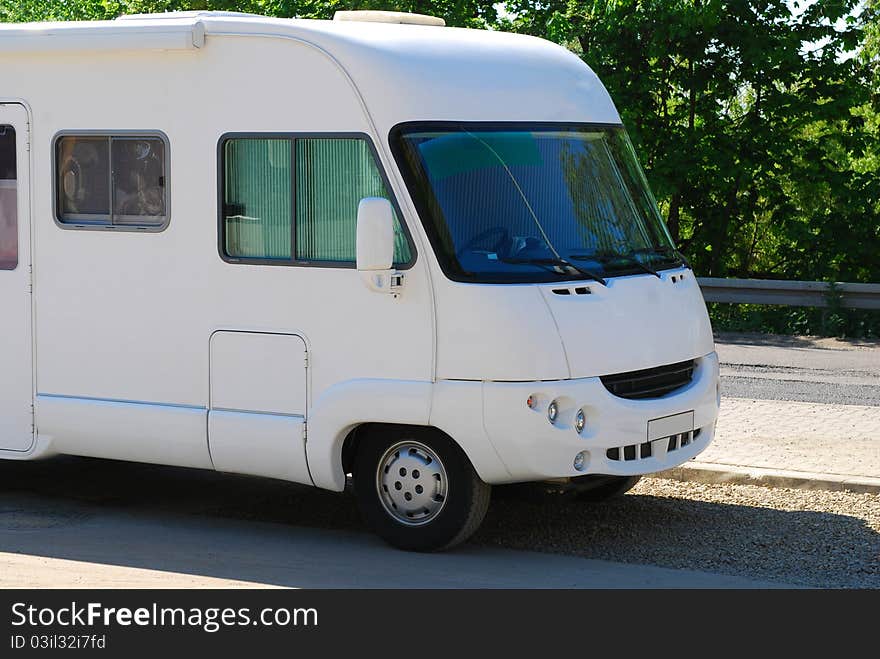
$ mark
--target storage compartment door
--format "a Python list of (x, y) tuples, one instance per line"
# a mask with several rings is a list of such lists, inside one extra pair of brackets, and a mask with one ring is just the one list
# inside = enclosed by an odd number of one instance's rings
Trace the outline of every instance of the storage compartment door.
[(306, 463), (304, 432), (306, 409), (306, 344), (298, 335), (231, 331), (217, 331), (210, 339), (210, 403), (208, 417), (208, 436), (212, 461), (218, 471), (257, 475), (311, 484)]

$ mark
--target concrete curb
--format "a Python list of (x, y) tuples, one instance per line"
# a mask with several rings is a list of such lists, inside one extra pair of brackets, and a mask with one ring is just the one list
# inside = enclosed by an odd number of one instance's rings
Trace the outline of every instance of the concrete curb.
[(861, 493), (880, 494), (880, 478), (818, 473), (711, 463), (693, 462), (651, 476), (681, 481), (699, 482), (713, 484), (725, 483), (755, 485), (771, 487), (813, 490), (846, 491)]

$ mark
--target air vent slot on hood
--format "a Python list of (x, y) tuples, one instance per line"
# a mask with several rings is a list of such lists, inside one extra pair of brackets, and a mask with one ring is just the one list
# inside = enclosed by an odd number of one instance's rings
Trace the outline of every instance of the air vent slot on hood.
[(552, 289), (552, 293), (565, 296), (572, 295), (587, 295), (591, 294), (590, 288), (586, 287), (577, 287), (573, 288), (558, 288)]

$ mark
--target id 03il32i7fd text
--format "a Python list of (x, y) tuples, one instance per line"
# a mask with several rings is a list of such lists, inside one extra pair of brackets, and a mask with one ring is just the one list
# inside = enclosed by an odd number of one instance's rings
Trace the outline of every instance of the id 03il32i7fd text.
[(488, 507), (491, 484), (564, 480), (587, 497), (602, 498), (626, 491), (641, 475), (671, 468), (694, 457), (712, 440), (718, 408), (718, 364), (706, 309), (693, 273), (670, 239), (615, 107), (597, 76), (577, 56), (547, 41), (520, 35), (443, 27), (437, 19), (399, 14), (346, 14), (333, 21), (286, 20), (227, 13), (187, 13), (129, 17), (111, 22), (8, 25), (0, 27), (0, 206), (0, 457), (19, 461), (69, 454), (252, 474), (342, 491), (350, 474), (365, 518), (383, 538), (402, 549), (437, 550), (460, 543), (476, 530)]

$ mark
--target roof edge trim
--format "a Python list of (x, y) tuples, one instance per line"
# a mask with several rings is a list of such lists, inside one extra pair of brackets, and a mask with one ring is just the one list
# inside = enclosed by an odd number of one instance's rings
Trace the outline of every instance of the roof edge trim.
[(40, 24), (31, 24), (21, 27), (3, 27), (0, 31), (0, 53), (34, 53), (68, 51), (191, 50), (199, 49), (205, 46), (205, 26), (201, 21), (190, 21), (177, 25), (167, 23), (158, 28), (147, 30), (131, 29), (135, 26), (112, 25), (97, 31), (94, 24), (82, 23), (71, 25), (46, 27)]

